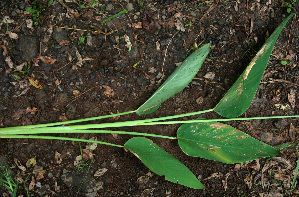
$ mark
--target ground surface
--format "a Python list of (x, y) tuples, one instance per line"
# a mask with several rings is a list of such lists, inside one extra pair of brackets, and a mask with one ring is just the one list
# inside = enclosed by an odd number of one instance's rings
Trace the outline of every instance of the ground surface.
[[(2, 0), (0, 4), (1, 15), (0, 80), (0, 126), (4, 127), (54, 122), (135, 110), (147, 99), (188, 55), (195, 43), (212, 43), (212, 50), (201, 69), (188, 87), (165, 103), (154, 113), (145, 117), (132, 115), (106, 120), (110, 122), (164, 116), (185, 113), (213, 108), (246, 67), (265, 40), (288, 14), (281, 1), (262, 0), (258, 1), (143, 1), (98, 1), (92, 6), (92, 1), (85, 4), (77, 0), (55, 1), (50, 7), (47, 0), (40, 1)], [(176, 141), (152, 139), (161, 147), (184, 163), (202, 182), (206, 186), (204, 190), (196, 190), (165, 181), (163, 177), (153, 174), (133, 155), (120, 148), (98, 145), (95, 150), (88, 150), (85, 143), (23, 139), (1, 139), (1, 163), (10, 167), (13, 179), (20, 181), (18, 195), (43, 196), (107, 196), (280, 196), (289, 194), (298, 155), (294, 147), (289, 148), (275, 158), (258, 160), (244, 164), (230, 165), (198, 158), (187, 157), (179, 148)], [(252, 104), (243, 117), (298, 114), (298, 47), (298, 19), (296, 14), (288, 23), (282, 32), (274, 49), (260, 87)], [(270, 145), (278, 145), (288, 142), (294, 142), (299, 138), (298, 119), (277, 119), (240, 122), (229, 122), (233, 126)], [(130, 137), (110, 134), (67, 135), (61, 134), (59, 136), (91, 138), (123, 145)], [(175, 136), (178, 125), (165, 126), (125, 128), (123, 130), (155, 133)], [(35, 21), (32, 15), (24, 10), (35, 5), (44, 5), (39, 16)], [(130, 11), (102, 24), (101, 22), (125, 9)], [(217, 114), (211, 113), (200, 117), (211, 118), (220, 118)], [(299, 195), (298, 178), (292, 196)], [(288, 65), (283, 65), (280, 61), (286, 61)], [(9, 193), (1, 187), (1, 192)]]

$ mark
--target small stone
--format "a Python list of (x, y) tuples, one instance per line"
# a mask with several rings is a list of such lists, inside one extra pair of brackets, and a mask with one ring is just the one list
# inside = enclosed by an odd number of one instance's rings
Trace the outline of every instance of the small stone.
[(134, 8), (133, 4), (132, 3), (128, 3), (127, 6), (126, 6), (129, 11), (133, 10)]
[(196, 13), (192, 11), (190, 13), (191, 16), (196, 17)]
[(106, 7), (107, 12), (108, 11), (112, 10), (114, 6), (112, 4), (108, 4)]

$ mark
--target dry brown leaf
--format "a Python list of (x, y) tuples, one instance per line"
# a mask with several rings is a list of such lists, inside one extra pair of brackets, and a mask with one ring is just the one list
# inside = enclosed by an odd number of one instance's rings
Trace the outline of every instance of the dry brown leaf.
[(80, 67), (83, 65), (83, 60), (81, 55), (77, 49), (78, 48), (74, 48), (76, 49), (76, 54), (78, 61), (76, 64), (77, 65)]
[(101, 169), (99, 169), (95, 172), (94, 176), (97, 177), (104, 175), (106, 171), (107, 173), (108, 169), (104, 168)]
[(33, 175), (32, 178), (32, 179), (29, 185), (28, 189), (30, 192), (30, 190), (34, 189), (35, 185), (35, 180)]
[(56, 151), (55, 154), (54, 159), (55, 157), (55, 161), (57, 164), (61, 164), (62, 161), (61, 154)]
[(18, 39), (19, 37), (16, 33), (10, 32), (8, 33), (10, 38), (13, 39)]
[(294, 125), (292, 123), (290, 124), (289, 135), (292, 141), (295, 141), (296, 139), (296, 133), (298, 133), (298, 129), (296, 129)]
[(7, 54), (7, 47), (4, 45), (0, 45), (1, 48), (3, 48), (3, 56), (6, 56)]
[[(89, 143), (86, 145), (86, 149), (87, 149), (91, 151), (95, 150), (97, 148), (98, 144), (96, 143)], [(88, 140), (97, 141), (97, 138), (95, 137), (93, 137)]]
[(215, 172), (217, 173), (214, 173), (210, 176), (202, 180), (208, 180), (212, 178), (220, 178), (224, 175), (220, 172)]
[(59, 45), (63, 46), (68, 45), (71, 43), (67, 40), (61, 40), (59, 43)]
[(136, 23), (132, 23), (132, 27), (134, 28), (141, 29), (142, 27), (142, 22), (138, 22)]
[(37, 112), (37, 108), (36, 107), (32, 107), (31, 109), (31, 107), (27, 107), (26, 109), (26, 113), (31, 113), (33, 115)]
[(16, 158), (14, 158), (14, 162), (15, 162), (18, 168), (25, 172), (26, 171), (26, 167), (23, 166), (20, 161)]
[(12, 67), (13, 69), (14, 65), (10, 57), (6, 57), (5, 60), (5, 61), (11, 69)]
[(28, 79), (31, 85), (32, 85), (36, 88), (39, 89), (43, 89), (41, 85), (39, 84), (38, 80), (34, 80), (34, 78), (28, 77)]
[(77, 97), (80, 95), (80, 92), (77, 90), (73, 90), (73, 94), (76, 98)]
[(252, 175), (250, 174), (246, 174), (245, 177), (244, 181), (246, 185), (247, 185), (250, 190), (252, 186)]
[(82, 149), (82, 154), (83, 158), (88, 160), (89, 159), (93, 159), (94, 158), (93, 155), (94, 155), (90, 150), (86, 149)]
[(156, 43), (156, 49), (157, 51), (161, 51), (161, 45), (158, 40)]
[(175, 14), (174, 17), (175, 18), (181, 17), (183, 14), (180, 12), (179, 12)]
[(39, 59), (48, 64), (54, 64), (56, 61), (56, 59), (45, 56), (42, 56), (40, 55), (36, 58)]
[(288, 95), (288, 99), (293, 109), (294, 107), (295, 109), (296, 104), (295, 100), (296, 101), (295, 91), (293, 88)]
[(39, 172), (36, 178), (36, 180), (39, 180), (44, 178), (44, 173), (47, 171), (43, 170)]
[(74, 162), (74, 166), (77, 167), (80, 163), (80, 162), (82, 159), (82, 155), (78, 155), (80, 156), (77, 156)]
[(102, 86), (106, 89), (105, 90), (104, 92), (105, 96), (109, 97), (113, 97), (114, 96), (114, 92), (112, 88), (108, 86), (104, 85)]

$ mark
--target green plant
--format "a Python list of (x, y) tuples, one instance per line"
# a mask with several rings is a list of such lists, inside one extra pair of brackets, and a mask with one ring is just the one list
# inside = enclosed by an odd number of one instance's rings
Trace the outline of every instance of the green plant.
[(96, 4), (97, 1), (98, 3), (98, 0), (92, 0), (91, 8), (94, 8)]
[(12, 192), (14, 197), (15, 197), (18, 189), (18, 183), (15, 183), (12, 177), (11, 176), (10, 171), (8, 167), (9, 166), (5, 166), (1, 165), (0, 168), (0, 185), (3, 186), (11, 192)]
[(32, 1), (32, 7), (26, 7), (26, 11), (32, 14), (32, 18), (34, 22), (34, 25), (38, 25), (42, 23), (41, 19), (40, 21), (40, 16), (43, 11), (45, 11), (46, 5), (42, 2), (40, 1), (42, 0), (36, 0)]
[(92, 36), (86, 35), (83, 33), (82, 33), (80, 38), (78, 42), (78, 45), (80, 45), (84, 43), (86, 39), (87, 38)]
[(287, 8), (287, 13), (291, 13), (292, 8), (296, 5), (296, 0), (290, 0), (289, 2), (283, 1), (282, 6), (283, 7)]
[(106, 19), (101, 22), (103, 24), (113, 19), (114, 18), (118, 17), (119, 16), (127, 13), (128, 11), (129, 13), (129, 10), (125, 10), (127, 9), (123, 10), (118, 13), (114, 15), (109, 17), (109, 18)]
[(285, 65), (283, 66), (288, 65), (292, 65), (292, 62), (282, 61), (281, 60), (281, 65)]
[[(0, 138), (23, 138), (64, 140), (96, 143), (123, 148), (130, 151), (140, 159), (150, 170), (159, 175), (164, 175), (166, 180), (192, 188), (201, 189), (205, 187), (187, 167), (150, 140), (145, 137), (155, 137), (173, 140), (177, 140), (178, 144), (185, 154), (194, 157), (199, 157), (229, 164), (239, 163), (254, 160), (259, 158), (270, 157), (277, 155), (282, 147), (275, 148), (255, 139), (247, 134), (221, 122), (260, 119), (287, 118), (298, 117), (298, 115), (288, 116), (255, 117), (247, 118), (236, 118), (244, 113), (250, 105), (260, 83), (274, 45), (281, 31), (293, 14), (284, 20), (272, 34), (246, 68), (235, 83), (213, 109), (171, 116), (148, 119), (109, 123), (77, 125), (68, 125), (70, 124), (107, 118), (135, 113), (139, 115), (149, 114), (157, 110), (162, 103), (185, 88), (192, 80), (202, 65), (210, 50), (211, 43), (205, 45), (190, 55), (168, 78), (148, 100), (136, 110), (132, 111), (115, 114), (69, 121), (34, 125), (0, 128)], [(110, 133), (143, 136), (143, 137), (134, 137), (130, 139), (123, 145), (114, 144), (100, 141), (63, 137), (49, 136), (43, 136), (37, 135), (45, 133), (51, 134), (66, 133)], [(105, 129), (109, 128), (126, 127), (148, 125), (161, 125), (163, 124), (182, 124), (178, 129), (176, 137), (147, 133), (107, 130)], [(176, 120), (170, 121), (168, 120), (184, 117), (207, 113), (213, 111), (224, 117), (223, 119), (194, 119), (183, 121)]]

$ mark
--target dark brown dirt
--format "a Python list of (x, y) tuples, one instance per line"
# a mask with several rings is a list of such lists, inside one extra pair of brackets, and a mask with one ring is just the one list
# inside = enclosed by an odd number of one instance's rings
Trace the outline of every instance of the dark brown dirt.
[[(26, 7), (32, 6), (33, 1), (2, 0), (0, 4), (1, 13), (0, 52), (0, 126), (4, 127), (64, 121), (134, 110), (144, 103), (161, 84), (188, 55), (195, 44), (212, 42), (212, 50), (198, 74), (186, 89), (167, 101), (154, 113), (141, 118), (134, 114), (105, 120), (109, 122), (168, 116), (213, 108), (242, 72), (266, 39), (288, 14), (281, 1), (186, 1), (142, 1), (143, 5), (137, 1), (98, 1), (92, 9), (90, 0), (83, 7), (79, 0), (56, 1), (48, 7), (48, 1), (40, 0), (36, 5), (46, 5), (37, 20), (32, 21), (33, 15), (25, 11)], [(151, 172), (133, 155), (120, 148), (100, 145), (93, 151), (84, 153), (79, 167), (74, 164), (87, 145), (83, 143), (60, 141), (24, 139), (1, 139), (1, 164), (9, 166), (14, 180), (20, 182), (17, 195), (40, 196), (280, 196), (289, 194), (298, 155), (293, 145), (275, 158), (258, 160), (242, 164), (230, 165), (198, 158), (187, 157), (180, 149), (176, 142), (163, 139), (151, 139), (158, 145), (186, 165), (205, 185), (205, 190), (196, 190), (168, 182)], [(291, 115), (298, 114), (298, 34), (299, 30), (297, 14), (288, 23), (282, 32), (273, 51), (260, 87), (252, 104), (242, 117), (282, 115)], [(228, 123), (264, 142), (274, 146), (289, 142), (298, 143), (298, 119), (276, 119)], [(93, 137), (99, 140), (123, 145), (131, 136), (87, 134), (72, 135), (56, 134), (60, 136), (89, 139)], [(175, 136), (178, 125), (168, 126), (146, 126), (121, 129), (129, 131), (145, 132)], [(28, 72), (20, 72), (10, 67), (9, 57), (15, 68), (25, 62), (29, 67)], [(130, 11), (105, 23), (101, 22), (125, 9)], [(212, 118), (220, 118), (214, 112), (199, 117)], [(292, 196), (299, 195), (297, 180)], [(1, 187), (1, 192), (4, 196), (10, 192)], [(93, 176), (100, 168), (102, 176)], [(28, 164), (33, 157), (37, 164)], [(39, 54), (46, 59), (37, 61)], [(83, 43), (79, 43), (82, 36), (86, 38)], [(37, 22), (37, 25), (30, 26), (30, 22)], [(280, 61), (286, 61), (288, 65), (282, 65)], [(207, 74), (216, 75), (212, 79)], [(105, 121), (93, 121), (99, 123)]]

